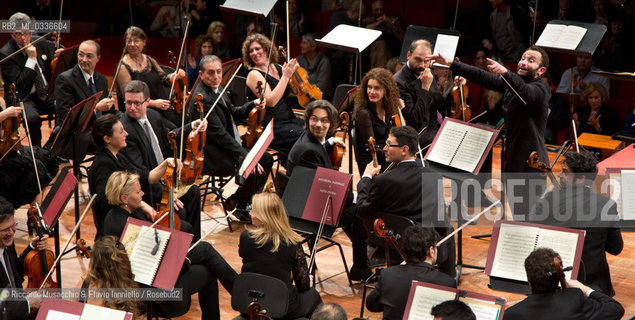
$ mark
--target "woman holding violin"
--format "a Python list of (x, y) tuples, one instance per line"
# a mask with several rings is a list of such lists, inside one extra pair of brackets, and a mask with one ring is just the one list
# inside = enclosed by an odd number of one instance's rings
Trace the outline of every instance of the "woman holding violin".
[[(356, 91), (355, 101), (354, 122), (357, 135), (356, 139), (357, 143), (356, 147), (359, 153), (358, 168), (361, 173), (372, 158), (370, 148), (375, 148), (378, 153), (377, 157), (379, 165), (385, 168), (387, 164), (381, 148), (385, 143), (392, 125), (391, 120), (394, 116), (399, 114), (398, 110), (403, 107), (403, 103), (399, 97), (399, 91), (390, 71), (383, 68), (373, 68), (363, 78), (360, 85), (360, 89)], [(368, 146), (369, 137), (373, 137), (377, 145)]]
[(285, 159), (293, 145), (303, 131), (303, 125), (301, 120), (296, 118), (292, 109), (298, 105), (287, 98), (291, 93), (296, 94), (297, 90), (289, 85), (289, 81), (298, 67), (297, 61), (293, 59), (281, 66), (277, 64), (278, 58), (278, 51), (272, 47), (272, 41), (262, 34), (254, 34), (247, 37), (242, 46), (243, 63), (251, 69), (247, 77), (247, 85), (251, 92), (249, 99), (256, 98), (258, 81), (264, 84), (263, 93), (266, 100), (265, 114), (262, 123), (263, 127), (267, 125), (271, 119), (275, 119), (274, 132), (274, 139), (270, 147), (285, 154)]
[(164, 71), (155, 59), (145, 54), (147, 37), (144, 31), (140, 27), (132, 26), (125, 31), (124, 39), (125, 53), (120, 64), (118, 75), (116, 79), (118, 90), (118, 95), (120, 102), (119, 106), (123, 108), (123, 90), (130, 81), (135, 80), (140, 80), (146, 83), (150, 89), (150, 102), (149, 107), (159, 110), (161, 114), (176, 125), (181, 122), (181, 117), (171, 106), (169, 94), (172, 81), (186, 79), (186, 74), (184, 70), (180, 69), (176, 72), (168, 74)]
[[(96, 145), (98, 150), (95, 155), (93, 163), (88, 172), (89, 191), (93, 194), (97, 194), (97, 198), (94, 206), (94, 221), (96, 226), (97, 232), (96, 238), (99, 238), (103, 233), (105, 229), (104, 221), (111, 207), (107, 199), (107, 182), (112, 173), (119, 170), (130, 170), (134, 168), (139, 176), (140, 187), (146, 191), (150, 189), (150, 185), (159, 182), (163, 175), (169, 167), (174, 167), (175, 163), (173, 158), (167, 158), (155, 168), (148, 172), (138, 171), (139, 166), (134, 165), (130, 159), (123, 153), (119, 152), (126, 147), (126, 138), (127, 134), (117, 116), (113, 114), (107, 114), (96, 119), (91, 132), (94, 144)], [(144, 202), (138, 206), (143, 206), (145, 215), (149, 218), (154, 217), (154, 210)], [(181, 228), (187, 230), (188, 226), (186, 225)]]

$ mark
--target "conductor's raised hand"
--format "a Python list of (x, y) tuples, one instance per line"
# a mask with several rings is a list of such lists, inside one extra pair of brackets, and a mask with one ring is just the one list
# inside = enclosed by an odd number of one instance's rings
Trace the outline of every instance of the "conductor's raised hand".
[(436, 53), (438, 54), (426, 56), (424, 59), (425, 62), (432, 62), (448, 66), (450, 66), (452, 62), (452, 60), (445, 57), (440, 53)]
[(502, 65), (494, 60), (487, 58), (488, 65), (487, 66), (488, 70), (489, 70), (494, 73), (500, 75), (504, 74), (508, 72), (507, 68), (506, 68)]

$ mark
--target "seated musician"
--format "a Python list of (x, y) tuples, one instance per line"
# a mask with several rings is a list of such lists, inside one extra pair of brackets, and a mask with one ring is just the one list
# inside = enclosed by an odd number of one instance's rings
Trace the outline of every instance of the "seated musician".
[[(168, 158), (162, 161), (161, 164), (148, 171), (134, 166), (132, 160), (125, 154), (120, 151), (127, 146), (126, 138), (128, 134), (124, 129), (122, 124), (117, 116), (113, 114), (107, 114), (95, 120), (91, 131), (93, 142), (97, 147), (95, 158), (88, 172), (88, 180), (90, 193), (98, 195), (93, 207), (94, 213), (94, 220), (97, 231), (96, 238), (101, 237), (104, 233), (104, 221), (107, 214), (111, 208), (106, 196), (106, 185), (109, 178), (113, 172), (120, 170), (126, 170), (135, 172), (141, 176), (140, 180), (142, 188), (148, 192), (154, 184), (159, 183), (161, 178), (169, 167), (175, 167), (174, 159)], [(192, 226), (186, 222), (182, 222), (181, 227), (181, 231), (192, 232)], [(154, 212), (154, 210), (146, 210), (147, 214)]]
[[(17, 225), (14, 219), (14, 207), (4, 198), (0, 196), (0, 252), (3, 256), (2, 265), (0, 273), (0, 288), (22, 289), (22, 283), (24, 279), (24, 261), (28, 253), (35, 249), (44, 250), (48, 248), (48, 235), (44, 235), (41, 240), (38, 236), (34, 237), (26, 248), (18, 258), (14, 242), (14, 237)], [(5, 319), (27, 319), (31, 310), (35, 310), (39, 308), (39, 300), (31, 299), (29, 297), (22, 299), (7, 299), (2, 306), (6, 309)]]
[[(416, 158), (417, 142), (417, 133), (413, 128), (405, 126), (391, 128), (383, 149), (387, 163), (394, 162), (394, 167), (389, 171), (372, 178), (379, 173), (380, 167), (375, 168), (372, 162), (367, 165), (357, 187), (358, 193), (357, 204), (361, 218), (370, 219), (377, 212), (394, 214), (404, 216), (425, 226), (434, 227), (441, 236), (449, 234), (453, 229), (446, 218), (445, 207), (442, 190), (442, 176), (428, 168), (422, 167), (420, 160)], [(453, 237), (440, 246), (439, 265), (439, 270), (453, 277), (456, 275), (455, 266), (455, 247)]]
[[(341, 140), (334, 138), (327, 139), (328, 134), (333, 131), (337, 121), (337, 111), (333, 105), (324, 100), (318, 100), (307, 104), (304, 116), (306, 129), (290, 151), (287, 167), (287, 172), (290, 176), (296, 166), (311, 168), (323, 167), (333, 169), (330, 159), (330, 154), (335, 144), (345, 147), (345, 145)], [(372, 273), (369, 267), (366, 250), (366, 232), (353, 204), (353, 194), (349, 192), (340, 220), (340, 224), (352, 242), (353, 252), (353, 265), (350, 271), (350, 279), (359, 281), (366, 280)]]
[(614, 296), (615, 292), (612, 285), (609, 267), (605, 252), (616, 255), (622, 251), (624, 244), (620, 229), (620, 218), (617, 211), (617, 206), (614, 201), (602, 195), (596, 193), (590, 188), (597, 174), (597, 166), (598, 161), (591, 152), (570, 152), (565, 154), (560, 181), (561, 189), (547, 193), (530, 212), (528, 220), (539, 223), (581, 229), (585, 230), (584, 244), (581, 259), (585, 266), (584, 273), (580, 272), (578, 278), (594, 289), (600, 291), (609, 296)]
[[(27, 121), (32, 135), (31, 139), (33, 144), (37, 146), (41, 146), (41, 114), (53, 114), (55, 110), (55, 102), (53, 97), (48, 97), (48, 82), (52, 75), (51, 61), (58, 56), (62, 49), (55, 49), (54, 43), (48, 40), (41, 41), (31, 46), (32, 31), (19, 29), (12, 32), (9, 41), (0, 50), (0, 60), (25, 47), (27, 48), (22, 53), (14, 56), (1, 64), (1, 72), (4, 85), (5, 93), (9, 92), (9, 86), (14, 83), (17, 87), (18, 98), (23, 101), (27, 116)], [(32, 23), (30, 17), (18, 11), (9, 18), (9, 22), (14, 23), (18, 26)], [(9, 95), (5, 94), (5, 98), (9, 105), (17, 105), (18, 102), (13, 100)]]
[(310, 316), (314, 310), (322, 301), (319, 294), (315, 288), (310, 286), (310, 279), (305, 255), (301, 243), (303, 238), (291, 229), (285, 209), (281, 200), (275, 193), (257, 193), (253, 199), (253, 209), (250, 213), (255, 228), (243, 231), (240, 237), (239, 252), (243, 264), (241, 272), (249, 272), (262, 274), (277, 278), (286, 283), (289, 288), (289, 304), (285, 318), (292, 319)]
[[(184, 127), (185, 130), (178, 129), (170, 122), (164, 118), (154, 109), (148, 109), (150, 99), (148, 85), (142, 81), (132, 80), (125, 88), (125, 101), (126, 111), (121, 117), (121, 122), (128, 135), (126, 139), (126, 146), (121, 150), (132, 162), (134, 168), (141, 171), (150, 171), (162, 163), (164, 159), (175, 153), (168, 140), (168, 132), (172, 130), (177, 133), (176, 141), (180, 141), (179, 134), (189, 134), (192, 129), (199, 126), (202, 120), (196, 120)], [(181, 190), (176, 190), (179, 196), (175, 199), (174, 204), (181, 219), (190, 223), (193, 227), (194, 241), (200, 239), (200, 191), (196, 183), (188, 186), (183, 186)], [(152, 183), (144, 199), (149, 204), (154, 207), (161, 201), (161, 192), (164, 187), (164, 183)], [(198, 131), (202, 132), (206, 131), (207, 122), (205, 121)], [(178, 192), (185, 192), (183, 195)]]
[(451, 277), (434, 269), (438, 251), (436, 244), (439, 239), (434, 229), (417, 225), (407, 227), (399, 240), (399, 244), (405, 256), (407, 264), (392, 266), (381, 271), (378, 282), (375, 288), (368, 296), (366, 302), (367, 309), (373, 312), (383, 312), (383, 319), (402, 319), (408, 299), (411, 283), (415, 280), (450, 287), (456, 287), (456, 281)]
[[(44, 187), (50, 183), (53, 175), (57, 173), (57, 165), (55, 161), (50, 159), (47, 151), (38, 147), (34, 148), (38, 173), (35, 172), (34, 165), (27, 147), (21, 145), (20, 138), (25, 137), (19, 135), (19, 127), (15, 127), (11, 120), (22, 115), (22, 108), (13, 106), (9, 107), (6, 106), (4, 99), (0, 98), (0, 136), (0, 195), (10, 202), (16, 209), (25, 204), (32, 203), (35, 199), (39, 204), (40, 196), (40, 191), (38, 186), (37, 177), (39, 176), (41, 186)], [(11, 138), (13, 134), (18, 134), (16, 142)], [(17, 150), (13, 147), (17, 146)]]
[[(235, 122), (246, 118), (254, 107), (264, 108), (266, 100), (261, 102), (257, 99), (238, 107), (233, 105), (228, 96), (224, 94), (208, 118), (208, 126), (204, 156), (205, 156), (203, 173), (219, 176), (232, 176), (240, 166), (248, 151), (242, 147), (240, 137)], [(224, 207), (228, 210), (237, 209), (235, 213), (238, 218), (249, 219), (248, 211), (247, 209), (253, 195), (262, 190), (265, 184), (273, 163), (272, 156), (268, 153), (264, 153), (257, 166), (256, 170), (240, 185), (235, 193), (227, 199)], [(222, 77), (222, 62), (217, 56), (206, 56), (201, 59), (200, 65), (201, 71), (201, 82), (192, 95), (202, 94), (204, 98), (202, 102), (204, 114), (206, 115), (222, 91), (221, 83)], [(193, 101), (189, 111), (193, 119), (200, 118), (200, 113)]]
[(109, 97), (108, 86), (107, 81), (104, 75), (96, 71), (95, 68), (100, 59), (101, 47), (98, 43), (92, 40), (84, 40), (79, 46), (77, 56), (77, 66), (63, 72), (57, 76), (55, 83), (55, 90), (56, 112), (57, 125), (62, 125), (62, 122), (72, 107), (83, 100), (99, 92), (103, 92), (95, 108), (95, 113), (98, 113), (110, 111), (115, 101)]
[[(218, 297), (218, 280), (228, 292), (232, 291), (233, 284), (237, 274), (225, 260), (210, 243), (201, 240), (192, 250), (188, 252), (183, 267), (174, 288), (184, 288), (183, 300), (158, 303), (152, 306), (157, 316), (165, 317), (175, 317), (185, 314), (190, 308), (192, 294), (199, 292), (199, 302), (202, 313), (202, 319), (220, 319)], [(152, 209), (142, 202), (143, 192), (140, 185), (138, 175), (122, 171), (117, 171), (111, 175), (106, 186), (108, 200), (113, 207), (106, 217), (104, 234), (120, 238), (126, 224), (128, 217), (133, 217), (141, 220), (150, 221), (144, 213)]]
[(467, 304), (462, 301), (458, 300), (448, 300), (434, 306), (431, 311), (431, 314), (434, 318), (434, 320), (477, 320), (476, 316), (472, 310)]
[[(562, 282), (566, 284), (566, 288), (558, 287), (559, 278), (557, 269), (562, 269), (562, 260), (559, 254), (550, 248), (537, 248), (525, 260), (525, 269), (532, 294), (518, 303), (506, 309), (504, 315), (505, 320), (518, 320), (529, 319), (533, 320), (554, 319), (601, 319), (605, 320), (620, 319), (624, 313), (624, 309), (619, 302), (600, 292), (596, 291), (576, 280), (564, 280), (564, 274)], [(557, 260), (559, 268), (555, 265)]]

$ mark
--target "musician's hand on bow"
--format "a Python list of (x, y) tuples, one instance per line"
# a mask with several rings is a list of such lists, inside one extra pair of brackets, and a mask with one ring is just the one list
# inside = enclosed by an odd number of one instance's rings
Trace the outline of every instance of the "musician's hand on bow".
[(36, 236), (32, 239), (30, 243), (32, 248), (36, 250), (46, 250), (48, 247), (48, 241), (49, 237), (48, 234), (44, 234), (40, 240), (40, 236)]
[(32, 59), (37, 60), (37, 50), (35, 46), (31, 44), (29, 44), (26, 46), (25, 53), (26, 53), (28, 58)]
[[(198, 131), (201, 132), (206, 132), (208, 122), (205, 120), (198, 119), (192, 122), (192, 129), (194, 129), (199, 128)], [(193, 132), (192, 135), (195, 135), (196, 133), (197, 132)], [(201, 124), (202, 122), (202, 126)], [(199, 127), (200, 124), (200, 128)]]
[(255, 107), (259, 110), (261, 110), (265, 108), (266, 106), (266, 98), (263, 97), (261, 103), (260, 98), (254, 100)]
[(54, 58), (59, 58), (59, 57), (64, 50), (64, 48), (60, 48), (56, 50), (55, 50), (54, 54)]
[(381, 166), (374, 167), (373, 162), (369, 162), (371, 163), (368, 163), (363, 173), (363, 177), (365, 175), (374, 176), (379, 174), (380, 172)]
[(22, 108), (20, 107), (19, 107), (11, 106), (13, 107), (9, 107), (4, 110), (0, 112), (0, 121), (4, 121), (5, 119), (19, 116), (22, 112)]
[(101, 112), (110, 110), (113, 105), (114, 105), (115, 101), (112, 97), (108, 97), (108, 98), (101, 99), (96, 105), (95, 107), (95, 111), (101, 111)]
[(332, 137), (331, 140), (333, 145), (337, 145), (343, 148), (344, 148), (345, 151), (347, 147), (345, 142), (344, 142), (342, 137)]
[(150, 100), (149, 105), (149, 107), (155, 108), (156, 109), (165, 110), (169, 109), (170, 105), (170, 101), (169, 100), (161, 99), (157, 99), (153, 100)]
[(499, 75), (502, 75), (508, 72), (507, 68), (497, 62), (496, 61), (489, 58), (486, 58), (488, 63), (487, 68), (492, 72)]
[(437, 53), (437, 54), (424, 57), (424, 61), (427, 62), (433, 62), (444, 65), (449, 66), (451, 65), (452, 61), (452, 60), (445, 58), (441, 53)]

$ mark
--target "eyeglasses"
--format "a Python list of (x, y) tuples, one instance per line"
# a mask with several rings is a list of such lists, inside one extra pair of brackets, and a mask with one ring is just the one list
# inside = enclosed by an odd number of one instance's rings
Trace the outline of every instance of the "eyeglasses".
[(8, 234), (12, 231), (15, 232), (17, 225), (17, 223), (14, 223), (13, 225), (7, 228), (0, 230), (0, 235), (4, 235)]
[(127, 106), (131, 106), (133, 105), (138, 107), (142, 105), (147, 101), (145, 100), (141, 101), (125, 101), (125, 105)]
[(388, 141), (385, 143), (385, 147), (389, 147), (387, 148), (394, 147), (402, 147), (406, 145), (404, 144), (390, 144)]

